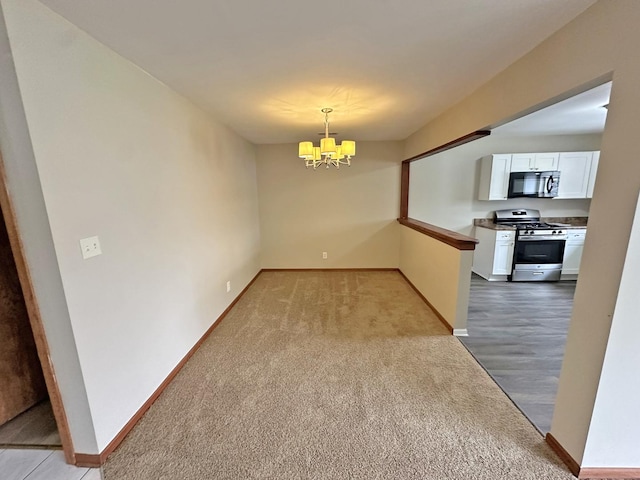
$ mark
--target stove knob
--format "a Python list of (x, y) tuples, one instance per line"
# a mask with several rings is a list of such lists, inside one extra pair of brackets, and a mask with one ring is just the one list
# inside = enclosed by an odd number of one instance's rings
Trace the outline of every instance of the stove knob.
[(554, 230), (552, 233), (552, 235), (556, 234), (559, 233)]

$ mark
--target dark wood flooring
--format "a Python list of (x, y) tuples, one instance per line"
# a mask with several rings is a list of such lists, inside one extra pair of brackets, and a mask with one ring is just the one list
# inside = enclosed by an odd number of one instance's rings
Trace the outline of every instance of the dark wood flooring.
[(576, 281), (546, 282), (489, 282), (473, 273), (471, 284), (468, 323), (469, 337), (460, 337), (461, 341), (504, 391), (543, 434), (550, 430), (553, 411), (566, 338), (572, 309)]
[(36, 405), (3, 425), (0, 426), (0, 448), (25, 446), (32, 447), (61, 448), (61, 441), (56, 424), (50, 402), (47, 400)]

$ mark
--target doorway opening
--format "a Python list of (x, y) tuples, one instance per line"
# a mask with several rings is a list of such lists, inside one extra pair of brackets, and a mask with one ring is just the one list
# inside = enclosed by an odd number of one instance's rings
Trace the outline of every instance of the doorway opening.
[[(18, 312), (10, 321), (6, 318), (2, 318), (3, 334), (0, 340), (10, 336), (14, 341), (12, 348), (15, 355), (7, 361), (0, 355), (0, 390), (18, 391), (26, 397), (6, 404), (13, 405), (4, 412), (4, 420), (16, 420), (21, 411), (26, 409), (27, 415), (5, 428), (5, 444), (9, 447), (23, 447), (27, 445), (25, 437), (28, 422), (32, 421), (41, 427), (33, 430), (39, 432), (34, 435), (29, 434), (29, 447), (62, 448), (66, 463), (75, 465), (75, 455), (70, 430), (51, 358), (50, 351), (30, 270), (27, 260), (12, 199), (9, 193), (3, 158), (0, 154), (0, 221), (4, 244), (3, 271), (8, 276), (12, 291), (9, 312)], [(28, 380), (22, 379), (24, 386), (15, 388), (21, 382), (14, 377), (26, 376)], [(33, 357), (33, 347), (34, 343), (37, 356)], [(42, 378), (44, 378), (44, 394), (42, 390)], [(0, 294), (0, 302), (5, 298)]]
[(0, 444), (0, 448), (25, 447), (58, 448), (62, 446), (37, 351), (33, 332), (30, 323), (26, 305), (7, 231), (4, 215), (0, 211)]
[[(579, 276), (580, 260), (587, 230), (589, 211), (612, 84), (608, 78), (562, 96), (562, 100), (551, 101), (491, 127), (491, 135), (412, 163), (408, 205), (409, 217), (477, 238), (479, 243), (474, 253), (466, 337), (460, 337), (461, 341), (516, 405), (543, 434), (550, 430), (557, 388), (573, 306), (573, 297)], [(564, 226), (556, 228), (566, 234), (561, 280), (552, 282), (511, 281), (516, 239), (515, 229), (503, 239), (499, 238), (493, 220), (496, 210), (517, 210), (534, 209), (540, 212), (541, 221)], [(514, 156), (520, 169), (524, 162), (534, 170), (537, 153), (545, 169), (560, 172), (559, 193), (556, 198), (510, 197), (508, 191), (511, 162)], [(496, 157), (496, 164), (504, 167), (503, 171), (486, 175), (482, 164), (493, 161), (491, 157)]]

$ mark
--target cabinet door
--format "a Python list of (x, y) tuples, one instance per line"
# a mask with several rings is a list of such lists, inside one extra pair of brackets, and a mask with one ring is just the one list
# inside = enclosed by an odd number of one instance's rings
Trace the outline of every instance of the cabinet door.
[(565, 250), (563, 260), (562, 274), (567, 274), (578, 275), (580, 264), (583, 251), (586, 233), (586, 229), (568, 229), (568, 237), (565, 246)]
[(587, 192), (592, 162), (593, 152), (564, 152), (559, 154), (558, 170), (561, 172), (557, 198), (561, 199), (578, 198), (587, 198)]
[(507, 198), (509, 177), (511, 165), (511, 155), (493, 155), (489, 191), (489, 200), (506, 200)]
[(553, 171), (558, 169), (559, 153), (536, 153), (533, 164), (533, 169), (537, 171)]
[(534, 168), (535, 158), (535, 154), (513, 154), (511, 162), (511, 172), (516, 172), (529, 171)]
[(493, 271), (494, 275), (511, 275), (514, 247), (514, 240), (496, 240), (495, 249)]
[(576, 244), (567, 242), (565, 246), (564, 258), (563, 259), (562, 274), (568, 274), (577, 275), (579, 271), (580, 262), (584, 246), (583, 244)]
[(593, 196), (594, 186), (596, 178), (599, 163), (600, 151), (594, 151), (593, 154), (589, 176), (588, 184), (587, 189), (587, 198), (592, 198)]
[(479, 200), (507, 200), (509, 176), (511, 165), (511, 154), (496, 154), (484, 157), (481, 161), (481, 169), (479, 189)]

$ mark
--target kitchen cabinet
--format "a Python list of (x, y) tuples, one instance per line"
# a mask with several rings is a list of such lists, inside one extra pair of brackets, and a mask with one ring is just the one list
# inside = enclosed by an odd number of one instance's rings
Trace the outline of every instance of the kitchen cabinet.
[(593, 156), (594, 152), (563, 152), (559, 154), (558, 169), (560, 172), (560, 180), (558, 188), (558, 194), (556, 198), (560, 199), (587, 198), (587, 190), (588, 192)]
[(480, 227), (476, 227), (476, 237), (479, 241), (474, 254), (472, 271), (486, 279), (492, 281), (506, 281), (511, 272), (512, 268), (515, 238), (515, 230), (497, 230)]
[(586, 198), (593, 198), (593, 193), (595, 181), (599, 164), (600, 151), (594, 151), (593, 153), (590, 172), (589, 177), (587, 189), (587, 193)]
[(582, 152), (519, 153), (509, 154), (495, 154), (486, 156), (481, 159), (481, 168), (478, 195), (479, 200), (504, 200), (508, 199), (509, 177), (511, 172), (536, 171), (553, 171), (557, 170), (561, 172), (557, 199), (577, 199), (592, 198), (600, 153), (599, 151)]
[(507, 199), (509, 176), (511, 169), (511, 164), (512, 154), (494, 154), (482, 158), (481, 163), (481, 176), (479, 190), (479, 200), (503, 200)]
[(558, 169), (559, 153), (555, 152), (549, 153), (521, 153), (512, 155), (511, 168), (511, 172), (534, 171), (553, 171)]
[(577, 277), (579, 270), (586, 234), (586, 229), (568, 229), (568, 233), (567, 240), (565, 244), (565, 248), (563, 260), (562, 276), (567, 279)]

